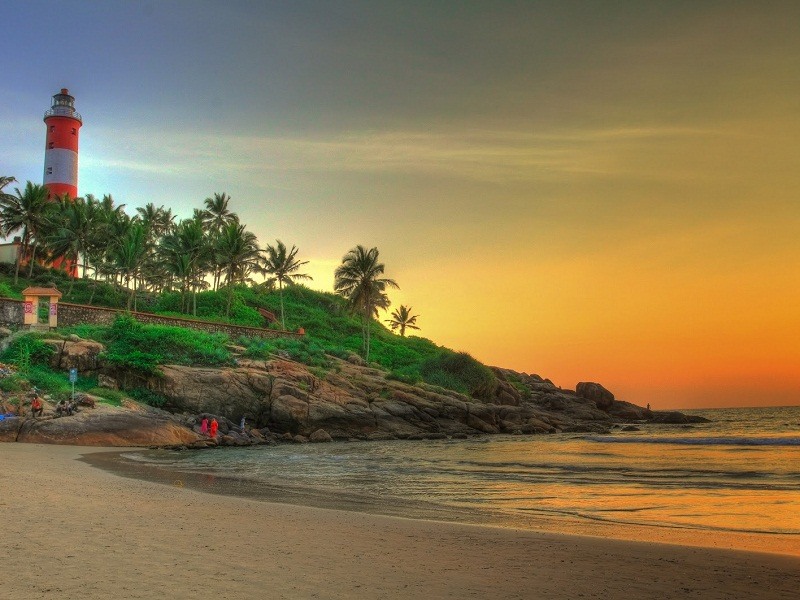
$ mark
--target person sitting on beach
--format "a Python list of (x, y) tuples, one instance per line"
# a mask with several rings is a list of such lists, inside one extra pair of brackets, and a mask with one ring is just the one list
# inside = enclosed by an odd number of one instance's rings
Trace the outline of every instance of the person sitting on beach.
[(36, 418), (43, 415), (43, 407), (42, 402), (38, 396), (34, 396), (31, 402), (32, 417)]

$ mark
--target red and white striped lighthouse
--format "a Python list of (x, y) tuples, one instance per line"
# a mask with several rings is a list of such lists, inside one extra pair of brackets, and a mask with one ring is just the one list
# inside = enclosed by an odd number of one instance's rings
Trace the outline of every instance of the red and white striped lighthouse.
[(44, 113), (44, 121), (47, 128), (44, 170), (44, 184), (48, 189), (51, 197), (66, 194), (73, 199), (78, 196), (78, 147), (79, 131), (82, 124), (81, 115), (74, 109), (74, 97), (70, 95), (68, 89), (62, 88), (59, 94), (54, 95), (51, 108)]

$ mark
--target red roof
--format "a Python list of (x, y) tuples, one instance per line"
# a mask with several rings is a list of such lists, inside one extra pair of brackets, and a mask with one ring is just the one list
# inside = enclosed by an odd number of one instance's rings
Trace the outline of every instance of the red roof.
[(22, 291), (22, 296), (56, 296), (61, 299), (62, 293), (55, 288), (51, 287), (46, 288), (44, 287), (28, 287)]

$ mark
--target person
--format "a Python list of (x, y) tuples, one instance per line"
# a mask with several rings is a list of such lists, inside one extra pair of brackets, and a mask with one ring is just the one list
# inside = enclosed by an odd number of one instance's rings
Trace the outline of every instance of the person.
[(245, 430), (245, 418), (243, 415), (240, 422), (240, 428), (243, 433)]
[(43, 415), (43, 407), (42, 402), (38, 396), (34, 396), (31, 402), (31, 406), (32, 412), (33, 417), (36, 418)]
[(647, 410), (649, 411), (651, 410), (650, 403), (648, 403), (647, 406)]
[(204, 417), (201, 422), (200, 431), (201, 435), (208, 435), (209, 421), (207, 417)]
[(65, 399), (62, 399), (56, 404), (55, 411), (58, 416), (62, 416), (66, 414), (67, 408), (67, 404)]
[(210, 436), (214, 439), (217, 435), (218, 427), (218, 423), (216, 419), (217, 418), (212, 418), (211, 422), (210, 423)]

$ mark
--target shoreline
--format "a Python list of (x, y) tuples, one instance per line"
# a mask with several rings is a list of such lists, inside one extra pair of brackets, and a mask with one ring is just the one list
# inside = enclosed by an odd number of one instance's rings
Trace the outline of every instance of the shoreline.
[(6, 572), (14, 574), (2, 583), (3, 592), (16, 599), (39, 598), (49, 593), (57, 597), (109, 598), (160, 597), (203, 598), (211, 594), (232, 597), (240, 593), (266, 592), (273, 598), (401, 598), (528, 597), (569, 598), (598, 596), (614, 600), (686, 598), (689, 593), (711, 600), (742, 597), (772, 599), (793, 598), (800, 585), (800, 558), (791, 556), (598, 538), (386, 516), (260, 501), (234, 496), (222, 496), (115, 475), (78, 460), (89, 453), (125, 451), (118, 449), (4, 443), (5, 468), (0, 474), (0, 503), (5, 519), (1, 548)]
[(177, 485), (205, 493), (294, 506), (339, 510), (366, 514), (491, 527), (625, 541), (666, 544), (678, 546), (744, 551), (800, 557), (800, 536), (789, 534), (709, 529), (653, 524), (648, 525), (618, 521), (607, 521), (564, 515), (547, 515), (536, 513), (515, 516), (513, 520), (501, 512), (475, 511), (460, 507), (394, 497), (389, 499), (304, 487), (298, 487), (254, 481), (216, 472), (194, 473), (127, 459), (124, 454), (151, 451), (139, 448), (126, 450), (110, 449), (83, 455), (80, 460), (115, 475), (166, 485)]

